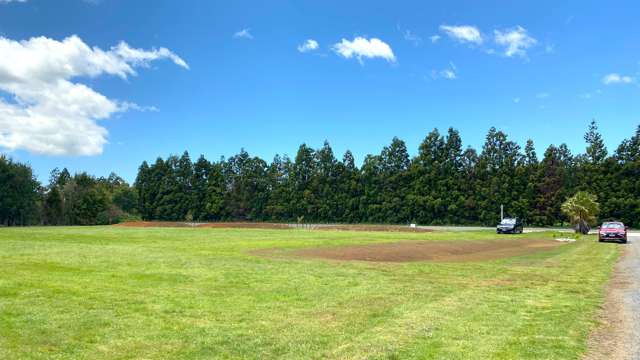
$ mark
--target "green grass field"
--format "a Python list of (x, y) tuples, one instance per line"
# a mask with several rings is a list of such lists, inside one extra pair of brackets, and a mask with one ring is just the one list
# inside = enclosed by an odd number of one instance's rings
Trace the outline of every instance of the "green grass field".
[[(223, 358), (261, 359), (274, 358), (297, 359), (322, 358), (340, 359), (413, 358), (438, 359), (576, 359), (584, 352), (588, 332), (596, 325), (594, 316), (603, 300), (604, 286), (620, 251), (615, 244), (599, 244), (591, 237), (541, 253), (492, 261), (460, 263), (394, 263), (340, 262), (289, 257), (269, 258), (254, 256), (249, 251), (276, 247), (290, 249), (319, 246), (412, 240), (462, 240), (496, 238), (492, 232), (454, 233), (401, 233), (282, 230), (69, 227), (65, 228), (0, 228), (0, 359), (200, 359)], [(551, 234), (528, 234), (514, 237), (551, 238)]]

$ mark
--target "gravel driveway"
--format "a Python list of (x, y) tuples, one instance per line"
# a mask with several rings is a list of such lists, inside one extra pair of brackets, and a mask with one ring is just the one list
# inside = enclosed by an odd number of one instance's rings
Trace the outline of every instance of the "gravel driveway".
[[(601, 316), (602, 325), (591, 336), (589, 342), (589, 350), (584, 359), (640, 360), (640, 233), (630, 233), (628, 245), (619, 245), (624, 247), (624, 254), (616, 267), (615, 273), (609, 285), (606, 303)], [(614, 244), (602, 244), (602, 246), (619, 246)]]

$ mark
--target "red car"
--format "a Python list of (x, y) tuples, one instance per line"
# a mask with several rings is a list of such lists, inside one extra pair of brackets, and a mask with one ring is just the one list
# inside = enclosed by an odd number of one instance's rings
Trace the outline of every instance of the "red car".
[(599, 226), (598, 237), (600, 242), (611, 240), (616, 240), (622, 243), (627, 243), (627, 232), (628, 228), (621, 222), (604, 222), (600, 228)]

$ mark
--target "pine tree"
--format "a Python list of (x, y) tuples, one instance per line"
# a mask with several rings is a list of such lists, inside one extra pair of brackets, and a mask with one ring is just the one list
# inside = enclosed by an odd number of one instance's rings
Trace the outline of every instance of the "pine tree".
[(280, 155), (276, 154), (267, 171), (268, 187), (269, 196), (265, 210), (265, 217), (271, 221), (293, 221), (290, 208), (290, 186), (289, 186), (291, 166), (291, 162), (288, 156), (281, 157)]
[(354, 157), (351, 151), (347, 150), (344, 155), (340, 167), (340, 172), (338, 176), (338, 202), (341, 209), (340, 212), (342, 216), (341, 222), (352, 223), (362, 222), (362, 216), (360, 208), (360, 203), (362, 195), (360, 181), (360, 170), (356, 167)]
[(383, 196), (384, 189), (382, 160), (380, 155), (367, 155), (364, 160), (361, 172), (361, 187), (363, 192), (360, 204), (361, 212), (361, 217), (364, 222), (375, 223), (382, 223), (386, 222), (385, 215), (382, 210)]
[(380, 182), (382, 186), (381, 192), (382, 202), (380, 208), (382, 221), (385, 223), (405, 223), (409, 221), (411, 212), (404, 204), (409, 191), (409, 178), (408, 170), (410, 162), (408, 153), (405, 142), (394, 136), (390, 145), (384, 148), (380, 155), (381, 174), (382, 178)]
[(508, 207), (515, 202), (519, 196), (515, 179), (516, 169), (523, 156), (519, 153), (520, 147), (515, 143), (508, 140), (506, 134), (491, 127), (487, 135), (482, 153), (479, 157), (478, 164), (479, 197), (478, 201), (480, 208), (479, 216), (482, 223), (491, 226), (499, 221), (501, 205), (505, 205), (506, 216), (523, 216), (514, 212), (518, 210)]
[(316, 172), (314, 175), (311, 189), (317, 202), (317, 208), (314, 218), (319, 221), (328, 222), (335, 222), (340, 220), (339, 208), (337, 203), (336, 196), (337, 180), (338, 162), (329, 143), (325, 141), (323, 147), (316, 152)]
[(535, 218), (535, 211), (537, 196), (539, 190), (537, 186), (537, 179), (539, 168), (539, 162), (533, 141), (528, 139), (525, 146), (523, 161), (518, 165), (516, 178), (517, 184), (517, 191), (521, 192), (514, 205), (516, 212), (527, 225), (531, 225), (536, 224)]
[(423, 224), (431, 224), (438, 221), (439, 213), (443, 213), (444, 207), (439, 205), (441, 196), (438, 189), (442, 163), (446, 161), (445, 141), (437, 129), (433, 129), (425, 138), (419, 147), (419, 151), (417, 157), (413, 159), (410, 173), (411, 175), (412, 190), (409, 202), (409, 206), (412, 208), (411, 220)]
[(207, 203), (208, 181), (211, 169), (211, 165), (207, 159), (202, 155), (201, 155), (193, 166), (193, 173), (191, 181), (191, 185), (192, 195), (191, 206), (189, 206), (193, 219), (197, 221), (203, 221), (208, 219)]
[(546, 150), (540, 166), (536, 183), (538, 184), (538, 197), (536, 203), (535, 223), (542, 225), (551, 226), (560, 218), (560, 207), (562, 203), (563, 171), (558, 150), (555, 146), (551, 145)]
[(152, 183), (151, 174), (152, 170), (146, 161), (144, 161), (138, 169), (138, 173), (135, 181), (134, 186), (138, 194), (138, 210), (143, 220), (152, 220), (154, 217), (154, 206), (152, 196)]
[(598, 131), (598, 127), (596, 121), (593, 119), (589, 126), (588, 132), (584, 135), (584, 139), (587, 143), (586, 153), (589, 159), (592, 164), (599, 164), (603, 162), (606, 158), (608, 153), (603, 141), (602, 136)]
[(219, 162), (211, 164), (209, 175), (207, 179), (207, 194), (206, 199), (207, 219), (217, 221), (229, 218), (230, 211), (225, 202), (226, 194), (228, 188), (224, 170), (226, 167), (226, 162), (223, 157)]
[(294, 162), (292, 168), (291, 195), (291, 207), (294, 217), (304, 216), (307, 220), (315, 220), (316, 200), (312, 190), (312, 183), (316, 168), (315, 151), (303, 143), (299, 148)]

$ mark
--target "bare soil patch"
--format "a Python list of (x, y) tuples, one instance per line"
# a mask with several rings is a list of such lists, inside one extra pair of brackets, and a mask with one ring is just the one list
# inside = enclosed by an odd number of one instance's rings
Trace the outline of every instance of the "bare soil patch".
[(433, 261), (438, 262), (458, 262), (479, 261), (497, 259), (528, 254), (550, 249), (563, 245), (563, 243), (551, 240), (523, 239), (510, 239), (506, 240), (476, 241), (407, 241), (392, 243), (320, 248), (312, 248), (304, 249), (293, 252), (294, 256), (345, 261), (399, 262)]

